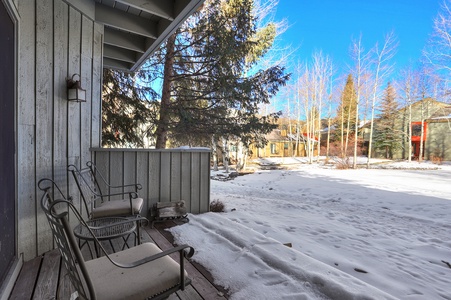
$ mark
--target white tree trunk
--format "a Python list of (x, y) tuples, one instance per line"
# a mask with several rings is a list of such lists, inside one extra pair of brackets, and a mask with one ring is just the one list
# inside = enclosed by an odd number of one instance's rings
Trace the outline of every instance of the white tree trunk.
[(371, 116), (370, 133), (368, 150), (367, 161), (367, 167), (369, 169), (372, 149), (373, 130), (374, 128), (374, 122), (376, 103), (378, 92), (379, 87), (381, 82), (383, 78), (387, 76), (391, 70), (392, 66), (388, 62), (393, 56), (396, 49), (396, 43), (395, 38), (393, 33), (389, 33), (385, 38), (383, 48), (379, 51), (377, 44), (375, 48), (376, 57), (375, 76), (373, 86), (372, 97)]
[(212, 147), (213, 165), (213, 169), (214, 171), (218, 171), (218, 163), (217, 146), (216, 141), (213, 135), (212, 138)]
[(224, 168), (226, 173), (229, 173), (229, 153), (228, 142), (226, 138), (224, 137), (222, 137), (222, 143), (223, 145), (222, 150), (223, 162)]
[(243, 144), (241, 141), (239, 141), (237, 146), (236, 157), (237, 162), (236, 165), (236, 169), (238, 172), (244, 169), (244, 157), (245, 156)]

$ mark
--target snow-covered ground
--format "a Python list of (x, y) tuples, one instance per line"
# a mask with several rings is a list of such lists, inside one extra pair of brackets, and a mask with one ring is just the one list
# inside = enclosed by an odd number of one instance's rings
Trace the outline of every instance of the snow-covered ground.
[(210, 270), (217, 283), (228, 288), (232, 299), (451, 299), (451, 166), (422, 163), (385, 163), (383, 169), (372, 169), (340, 170), (329, 167), (285, 161), (290, 170), (263, 170), (228, 181), (211, 181), (211, 200), (221, 200), (226, 206), (226, 212), (191, 215), (189, 223), (171, 229), (178, 243), (188, 243), (196, 249), (195, 259)]

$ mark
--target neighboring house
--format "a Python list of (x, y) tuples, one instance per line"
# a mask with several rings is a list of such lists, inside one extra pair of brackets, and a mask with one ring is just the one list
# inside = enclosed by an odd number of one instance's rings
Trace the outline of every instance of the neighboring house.
[[(257, 147), (255, 144), (251, 144), (249, 153), (251, 158), (285, 157), (291, 157), (295, 156), (300, 157), (304, 157), (307, 155), (306, 150), (307, 134), (305, 133), (301, 134), (299, 143), (296, 142), (296, 136), (293, 134), (288, 134), (286, 130), (275, 129), (265, 136), (265, 137), (268, 142), (263, 148)], [(317, 139), (316, 137), (311, 140), (313, 143), (317, 143)], [(316, 155), (317, 151), (315, 145), (315, 151), (314, 155)]]
[[(67, 164), (83, 165), (93, 159), (107, 173), (114, 184), (143, 178), (145, 198), (149, 199), (146, 208), (159, 199), (171, 199), (183, 193), (192, 198), (191, 209), (198, 212), (208, 211), (209, 191), (209, 151), (185, 152), (101, 149), (101, 105), (102, 71), (104, 67), (132, 71), (138, 70), (148, 57), (191, 14), (202, 4), (203, 0), (143, 0), (139, 1), (129, 0), (0, 0), (0, 137), (2, 144), (0, 148), (0, 202), (2, 206), (0, 213), (0, 299), (7, 299), (10, 291), (24, 261), (30, 260), (53, 248), (52, 237), (46, 220), (39, 206), (39, 200), (42, 194), (37, 187), (37, 181), (44, 177), (52, 178), (68, 193), (75, 194), (73, 182), (67, 173)], [(183, 181), (185, 177), (190, 178), (189, 166), (205, 165), (204, 173), (195, 172), (193, 179), (188, 182)], [(68, 88), (74, 84), (67, 79), (79, 81), (82, 89), (75, 89), (79, 94), (70, 95)], [(154, 177), (148, 170), (155, 160), (158, 167)], [(183, 173), (176, 176), (178, 166), (183, 166)], [(71, 96), (85, 102), (68, 101)], [(74, 196), (74, 204), (79, 205), (79, 199)], [(207, 178), (206, 183), (202, 183), (202, 178)]]
[[(426, 98), (411, 105), (411, 109), (407, 106), (399, 110), (393, 131), (394, 130), (402, 136), (402, 141), (399, 148), (392, 151), (394, 159), (407, 159), (410, 155), (414, 158), (418, 158), (420, 154), (420, 147), (423, 143), (423, 159), (431, 159), (435, 156), (445, 160), (451, 160), (451, 128), (450, 124), (451, 118), (451, 105), (449, 104), (437, 101), (430, 98)], [(373, 149), (373, 157), (385, 157), (385, 151), (383, 150)], [(409, 140), (408, 135), (410, 126), (412, 129), (412, 153), (409, 153)], [(421, 126), (423, 122), (423, 136), (421, 136)], [(365, 134), (365, 138), (369, 138), (369, 134)], [(411, 120), (408, 119), (411, 110)]]
[(448, 161), (451, 161), (451, 105), (449, 104), (446, 106), (441, 108), (433, 114), (430, 118), (426, 119), (427, 129), (427, 135), (425, 147), (425, 158), (429, 159), (433, 159), (437, 158)]

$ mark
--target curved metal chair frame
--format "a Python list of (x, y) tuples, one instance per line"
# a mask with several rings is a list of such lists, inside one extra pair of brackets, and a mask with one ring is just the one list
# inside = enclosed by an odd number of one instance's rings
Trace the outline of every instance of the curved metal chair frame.
[[(114, 212), (110, 213), (106, 211), (102, 217), (125, 216), (131, 216), (136, 217), (137, 226), (136, 227), (137, 244), (141, 244), (140, 235), (140, 225), (142, 220), (148, 221), (147, 219), (140, 217), (139, 214), (142, 208), (142, 206), (138, 212), (133, 210), (133, 199), (138, 199), (138, 191), (142, 189), (142, 185), (138, 183), (115, 186), (111, 185), (92, 162), (88, 161), (85, 167), (80, 169), (72, 164), (68, 166), (68, 171), (71, 172), (78, 188), (87, 214), (90, 219), (94, 219), (98, 217), (93, 216), (93, 212), (99, 207), (95, 204), (100, 200), (100, 206), (104, 203), (108, 201), (119, 201), (117, 200), (108, 200), (112, 197), (118, 197), (129, 200), (130, 211), (128, 213), (118, 214)], [(108, 191), (120, 189), (123, 191), (115, 193), (103, 193), (101, 187), (102, 186), (106, 187)]]
[[(68, 167), (68, 171), (72, 173), (84, 203), (87, 213), (90, 213), (94, 207), (96, 201), (99, 199), (101, 203), (108, 201), (110, 197), (128, 195), (130, 202), (130, 215), (135, 215), (132, 208), (132, 199), (138, 198), (138, 190), (142, 190), (142, 185), (138, 183), (122, 185), (120, 186), (114, 186), (109, 183), (97, 168), (93, 162), (88, 161), (85, 167), (80, 169), (71, 163)], [(116, 189), (123, 189), (123, 192), (105, 194), (102, 191), (100, 184), (107, 187), (109, 190)]]
[[(184, 259), (192, 257), (194, 253), (194, 249), (187, 245), (183, 245), (127, 263), (121, 263), (113, 260), (95, 236), (91, 229), (71, 202), (65, 198), (59, 187), (50, 179), (45, 178), (38, 181), (38, 186), (44, 193), (41, 199), (41, 207), (45, 214), (49, 223), (56, 244), (61, 254), (64, 265), (68, 272), (69, 277), (80, 299), (92, 299), (105, 298), (100, 295), (98, 296), (89, 271), (85, 264), (85, 261), (79, 249), (68, 220), (69, 212), (72, 211), (74, 215), (79, 221), (91, 234), (93, 239), (109, 262), (116, 268), (125, 269), (132, 269), (152, 262), (177, 252), (179, 253), (180, 260), (179, 269), (179, 283), (170, 288), (159, 291), (147, 296), (147, 299), (165, 299), (171, 294), (178, 290), (182, 290), (192, 282), (186, 276), (184, 269)], [(152, 280), (152, 278), (137, 278), (137, 276), (130, 276), (129, 280), (141, 280), (144, 288), (146, 283)], [(52, 185), (54, 194), (56, 189), (61, 194), (61, 198), (53, 200), (51, 189)], [(136, 248), (145, 246), (145, 244), (134, 247)], [(48, 181), (51, 185), (44, 185)], [(90, 261), (100, 260), (99, 258)], [(148, 268), (153, 268), (150, 264)]]

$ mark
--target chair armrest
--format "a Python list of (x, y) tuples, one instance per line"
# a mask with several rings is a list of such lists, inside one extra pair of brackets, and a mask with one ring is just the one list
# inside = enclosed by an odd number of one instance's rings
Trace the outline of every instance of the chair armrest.
[(120, 263), (118, 263), (113, 260), (107, 255), (109, 260), (115, 265), (121, 268), (133, 268), (147, 263), (163, 257), (174, 253), (179, 252), (181, 264), (182, 264), (182, 260), (186, 258), (190, 258), (194, 255), (195, 249), (190, 246), (186, 244), (180, 246), (178, 246), (161, 252), (145, 258), (126, 264)]
[(111, 185), (106, 182), (105, 183), (108, 187), (113, 189), (117, 188), (121, 188), (134, 187), (135, 192), (137, 192), (137, 191), (142, 189), (142, 185), (138, 183), (128, 184), (116, 186)]
[(124, 192), (122, 193), (103, 194), (102, 195), (95, 193), (94, 195), (98, 197), (105, 197), (116, 196), (120, 196), (127, 195), (128, 194), (130, 199), (133, 199), (138, 198), (138, 194), (135, 192)]
[(179, 270), (180, 282), (179, 286), (181, 290), (184, 290), (187, 279), (185, 275), (185, 258), (191, 258), (194, 254), (195, 250), (191, 246), (184, 244), (185, 245), (178, 246), (147, 257), (127, 264), (119, 263), (116, 262), (109, 257), (109, 255), (106, 255), (108, 260), (110, 260), (111, 263), (120, 268), (132, 268), (140, 266), (150, 262), (161, 258), (177, 252), (179, 253)]
[(115, 186), (110, 184), (105, 178), (102, 174), (103, 173), (99, 172), (97, 168), (93, 162), (89, 161), (86, 164), (90, 169), (92, 173), (96, 179), (97, 180), (100, 178), (103, 182), (104, 184), (110, 188), (119, 188), (134, 187), (135, 191), (136, 192), (142, 189), (142, 185), (138, 183), (136, 183), (121, 185)]

